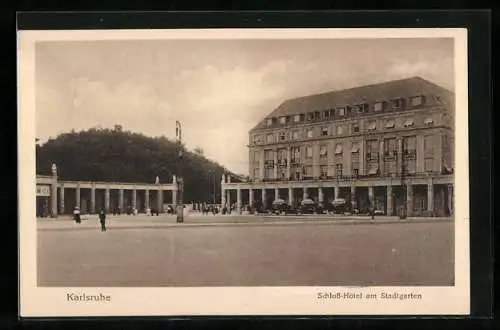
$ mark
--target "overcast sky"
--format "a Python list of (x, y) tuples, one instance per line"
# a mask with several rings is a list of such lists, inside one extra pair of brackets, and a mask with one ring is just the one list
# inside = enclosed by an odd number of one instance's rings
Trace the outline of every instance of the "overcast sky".
[(74, 129), (78, 131), (98, 126), (111, 128), (118, 123), (125, 129), (151, 136), (164, 136), (175, 139), (175, 119), (183, 123), (183, 139), (188, 148), (202, 147), (207, 157), (217, 161), (231, 170), (243, 174), (248, 173), (248, 131), (267, 114), (288, 98), (418, 75), (453, 91), (454, 86), (453, 39), (379, 39), (373, 40), (195, 40), (67, 41), (38, 42), (36, 46), (36, 123), (37, 135), (43, 143), (49, 138)]

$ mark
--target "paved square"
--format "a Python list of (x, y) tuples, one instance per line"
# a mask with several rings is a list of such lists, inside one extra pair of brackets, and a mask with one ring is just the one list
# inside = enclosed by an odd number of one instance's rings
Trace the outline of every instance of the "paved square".
[(110, 220), (109, 231), (100, 233), (97, 219), (90, 219), (79, 225), (69, 221), (57, 220), (52, 224), (39, 224), (38, 235), (38, 286), (138, 286), (294, 286), (305, 285), (328, 286), (371, 285), (454, 285), (454, 247), (453, 222), (449, 221), (370, 224), (341, 224), (337, 222), (321, 222), (307, 219), (282, 224), (260, 223), (258, 217), (254, 217), (255, 224), (227, 224), (209, 225), (187, 224), (175, 225), (173, 219), (161, 217), (123, 217)]

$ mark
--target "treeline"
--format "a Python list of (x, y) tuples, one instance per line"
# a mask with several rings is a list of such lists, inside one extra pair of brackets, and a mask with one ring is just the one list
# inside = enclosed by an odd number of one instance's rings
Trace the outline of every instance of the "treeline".
[[(162, 183), (172, 183), (172, 175), (178, 173), (179, 160), (177, 143), (164, 137), (151, 138), (141, 134), (118, 130), (104, 129), (91, 129), (86, 131), (65, 133), (36, 147), (36, 164), (37, 174), (50, 175), (52, 162), (56, 164), (58, 169), (58, 174), (61, 180), (76, 180), (154, 183), (157, 175)], [(220, 201), (220, 182), (225, 170), (221, 165), (206, 158), (202, 155), (184, 150), (183, 155), (183, 173), (185, 185), (185, 201), (198, 200), (211, 200), (215, 185), (216, 201)]]

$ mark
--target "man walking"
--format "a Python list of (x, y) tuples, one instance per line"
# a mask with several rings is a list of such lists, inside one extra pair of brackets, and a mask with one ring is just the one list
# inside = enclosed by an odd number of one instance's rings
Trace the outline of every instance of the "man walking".
[(106, 214), (104, 208), (101, 208), (99, 215), (101, 227), (101, 231), (104, 232), (106, 231)]

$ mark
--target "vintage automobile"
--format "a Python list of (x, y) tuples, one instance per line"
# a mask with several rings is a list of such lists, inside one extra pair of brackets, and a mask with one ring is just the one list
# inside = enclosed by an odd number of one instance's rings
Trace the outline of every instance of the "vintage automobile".
[(314, 199), (307, 198), (303, 200), (302, 200), (297, 210), (297, 214), (320, 214), (324, 213), (324, 207), (313, 200)]
[(292, 208), (285, 200), (281, 199), (276, 199), (272, 204), (272, 213), (275, 214), (286, 214), (293, 213), (294, 211)]
[(339, 198), (334, 200), (333, 200), (331, 204), (331, 208), (332, 212), (336, 214), (355, 213), (351, 202), (343, 198)]

